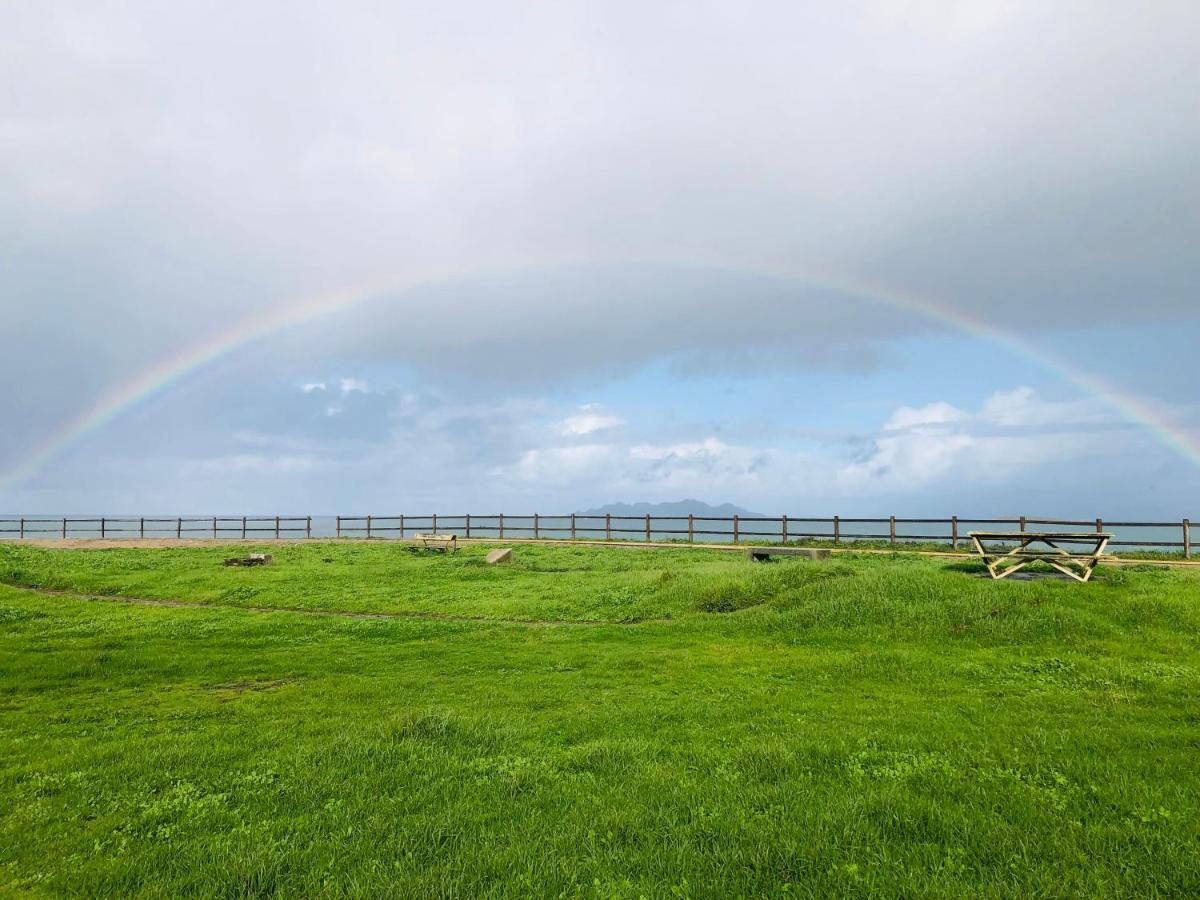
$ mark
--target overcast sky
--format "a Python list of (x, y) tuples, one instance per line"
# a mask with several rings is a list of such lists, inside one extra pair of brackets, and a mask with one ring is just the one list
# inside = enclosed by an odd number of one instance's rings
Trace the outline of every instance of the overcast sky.
[[(614, 502), (697, 497), (780, 513), (1200, 515), (1200, 6), (1193, 2), (1058, 2), (672, 3), (79, 3), (11, 0), (0, 9), (0, 512), (354, 513), (565, 510)], [(332, 293), (362, 301), (259, 335), (77, 436), (68, 425), (197, 347)]]

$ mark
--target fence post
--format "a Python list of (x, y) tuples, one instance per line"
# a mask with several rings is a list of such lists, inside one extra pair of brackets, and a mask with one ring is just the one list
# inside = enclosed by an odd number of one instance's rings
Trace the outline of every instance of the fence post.
[(504, 537), (504, 514), (500, 512), (499, 517), (499, 537), (502, 541)]
[(688, 539), (689, 543), (694, 543), (694, 514), (688, 514)]
[(25, 520), (23, 517), (20, 519), (19, 532), (20, 530), (19, 537), (23, 540), (25, 536)]
[(577, 536), (577, 523), (576, 514), (572, 512), (571, 517), (571, 537), (572, 541), (576, 540)]
[(646, 541), (650, 543), (651, 537), (651, 518), (650, 514), (646, 514), (646, 520), (645, 525)]
[(246, 540), (247, 534), (247, 517), (243, 515), (241, 523), (241, 538), (243, 541)]
[(280, 537), (280, 516), (276, 515), (275, 518), (275, 538), (278, 540)]
[(735, 544), (739, 542), (740, 534), (740, 528), (739, 517), (736, 513), (733, 517), (733, 541)]
[(406, 530), (405, 523), (405, 515), (401, 513), (400, 517), (400, 538), (404, 539)]
[(336, 537), (339, 538), (341, 537), (341, 520), (342, 518), (339, 514), (336, 518)]
[(1020, 518), (1020, 524), (1019, 529), (1023, 534), (1027, 529), (1027, 521), (1026, 516), (1022, 515)]
[(144, 538), (144, 528), (145, 518), (140, 516), (139, 523), (139, 538)]
[(311, 538), (311, 531), (312, 519), (311, 515), (306, 517), (306, 538)]
[(177, 521), (177, 526), (176, 533), (177, 539), (181, 539), (182, 527), (182, 518), (178, 516)]
[(213, 516), (212, 525), (212, 535), (214, 539), (217, 537), (217, 518)]
[(1191, 559), (1191, 553), (1190, 526), (1190, 520), (1186, 518), (1183, 521), (1183, 533), (1184, 555), (1184, 559)]
[(540, 535), (539, 520), (539, 514), (535, 512), (533, 516), (533, 531), (535, 540), (539, 539)]
[(437, 528), (437, 514), (433, 513), (431, 517), (431, 528), (433, 533), (436, 534), (438, 529)]
[(833, 527), (834, 543), (836, 544), (840, 543), (840, 517), (836, 515), (833, 518)]
[(106, 520), (103, 516), (100, 521), (101, 522), (100, 531), (100, 537), (103, 539), (106, 535)]
[(471, 516), (469, 513), (465, 515), (465, 536), (468, 540), (471, 536)]
[(957, 516), (953, 516), (951, 520), (952, 530), (952, 549), (957, 551), (959, 543), (958, 518)]
[(62, 536), (64, 540), (67, 535), (67, 519), (64, 517), (62, 521)]
[(369, 538), (371, 537), (372, 521), (372, 516), (368, 514), (367, 519), (367, 537)]
[(1102, 518), (1096, 518), (1096, 529), (1097, 533), (1103, 532), (1103, 522)]
[(788, 543), (788, 515), (783, 515), (781, 520), (782, 524), (781, 532), (782, 540), (782, 544), (785, 545)]
[(893, 545), (896, 543), (896, 524), (895, 515), (889, 517), (889, 543)]
[(605, 513), (605, 519), (606, 541), (612, 541), (611, 526), (611, 513)]

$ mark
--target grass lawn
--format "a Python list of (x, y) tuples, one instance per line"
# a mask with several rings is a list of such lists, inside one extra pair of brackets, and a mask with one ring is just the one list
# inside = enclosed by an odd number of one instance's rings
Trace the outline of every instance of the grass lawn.
[[(223, 568), (221, 558), (255, 548), (60, 550), (0, 545), (0, 893), (18, 896), (684, 896), (1194, 896), (1200, 893), (1200, 571), (1103, 567), (1088, 586), (1057, 580), (991, 583), (976, 564), (896, 555), (758, 563), (719, 551), (520, 546), (512, 567), (485, 567), (483, 546), (446, 556), (385, 544), (327, 542), (267, 548), (276, 563), (260, 569)], [(117, 602), (120, 596), (206, 605), (160, 606)], [(392, 615), (377, 618), (312, 615), (320, 610)]]

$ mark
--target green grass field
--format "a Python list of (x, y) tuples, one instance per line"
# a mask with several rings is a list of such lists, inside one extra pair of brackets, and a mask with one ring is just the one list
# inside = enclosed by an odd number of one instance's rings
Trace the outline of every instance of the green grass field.
[[(225, 569), (220, 560), (247, 547), (65, 551), (0, 545), (0, 892), (18, 896), (816, 896), (1197, 896), (1200, 883), (1200, 571), (1104, 567), (1088, 586), (1053, 579), (993, 584), (975, 564), (895, 554), (759, 564), (719, 551), (519, 546), (513, 567), (485, 567), (481, 546), (448, 557), (390, 544), (329, 543), (275, 547), (272, 567)], [(171, 606), (120, 602), (120, 597), (182, 601)]]

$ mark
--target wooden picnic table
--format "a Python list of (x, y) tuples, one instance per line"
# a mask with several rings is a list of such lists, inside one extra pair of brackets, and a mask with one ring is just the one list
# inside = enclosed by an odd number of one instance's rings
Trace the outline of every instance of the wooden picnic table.
[(1038, 532), (1026, 531), (1004, 532), (985, 532), (973, 531), (968, 534), (993, 579), (1003, 579), (1035, 562), (1044, 562), (1078, 582), (1087, 582), (1104, 554), (1114, 534), (1103, 532)]

